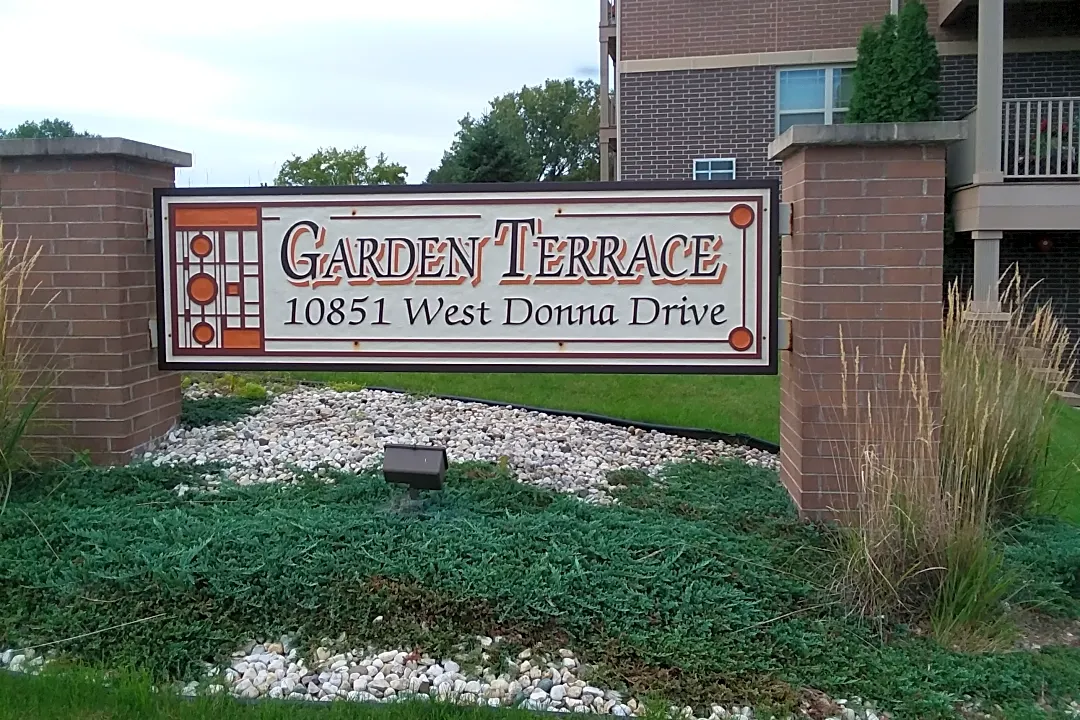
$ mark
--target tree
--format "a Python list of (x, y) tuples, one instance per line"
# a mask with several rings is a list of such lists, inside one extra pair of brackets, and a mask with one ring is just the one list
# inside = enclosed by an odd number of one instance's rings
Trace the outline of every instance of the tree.
[(904, 4), (899, 16), (887, 14), (878, 30), (870, 26), (864, 30), (859, 42), (857, 63), (854, 75), (854, 89), (846, 121), (852, 123), (895, 122), (913, 122), (935, 120), (939, 115), (940, 71), (941, 67), (936, 44), (927, 27), (927, 10), (920, 0), (911, 0)]
[(455, 163), (452, 167), (456, 169), (454, 182), (469, 183), (504, 182), (523, 182), (533, 179), (529, 173), (529, 158), (518, 143), (507, 137), (505, 129), (496, 122), (492, 116), (488, 115), (473, 126), (460, 144)]
[(893, 49), (893, 71), (897, 86), (904, 92), (895, 98), (897, 104), (894, 108), (895, 122), (914, 122), (936, 120), (941, 110), (939, 105), (941, 64), (936, 43), (928, 28), (928, 11), (920, 0), (905, 3), (899, 14), (895, 45)]
[(79, 137), (101, 137), (87, 132), (76, 132), (71, 122), (57, 119), (44, 119), (38, 122), (32, 121), (25, 121), (11, 130), (0, 129), (0, 139), (29, 138), (40, 138), (49, 139)]
[(487, 129), (478, 129), (487, 120), (498, 128), (504, 141), (524, 158), (526, 172), (523, 177), (530, 180), (594, 180), (599, 178), (599, 120), (598, 87), (592, 80), (578, 81), (572, 79), (548, 80), (542, 85), (529, 87), (494, 98), (482, 121), (475, 121), (468, 115), (460, 121), (460, 127), (451, 148), (444, 154), (441, 165), (429, 174), (428, 182), (440, 182), (455, 175), (454, 165), (460, 165), (460, 155), (470, 135), (475, 132), (490, 133)]
[(370, 162), (365, 146), (346, 150), (331, 148), (320, 148), (305, 160), (296, 155), (283, 163), (274, 184), (282, 186), (387, 185), (405, 184), (407, 173), (405, 166), (389, 162), (384, 154), (379, 153), (373, 166)]

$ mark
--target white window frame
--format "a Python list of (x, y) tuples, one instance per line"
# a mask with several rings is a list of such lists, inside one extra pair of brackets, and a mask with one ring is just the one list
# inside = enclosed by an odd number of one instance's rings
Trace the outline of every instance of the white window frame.
[[(708, 170), (709, 178), (701, 178), (704, 180), (724, 179), (729, 180), (733, 180), (737, 178), (737, 162), (735, 157), (707, 157), (705, 158), (695, 158), (692, 162), (691, 176), (695, 181), (699, 180), (698, 175), (698, 163), (704, 163), (723, 162), (730, 163), (731, 167), (731, 176), (722, 178), (714, 178), (711, 166)], [(719, 173), (725, 171), (714, 171)]]
[[(846, 113), (850, 111), (849, 107), (838, 108), (833, 106), (834, 94), (834, 73), (838, 71), (854, 69), (854, 64), (788, 66), (777, 69), (775, 79), (775, 123), (774, 130), (779, 136), (782, 115), (818, 113), (823, 113), (825, 118), (824, 125), (832, 125), (834, 112)], [(803, 71), (806, 70), (826, 70), (825, 91), (825, 108), (807, 108), (794, 111), (781, 112), (781, 85), (780, 80), (783, 73), (787, 71)]]

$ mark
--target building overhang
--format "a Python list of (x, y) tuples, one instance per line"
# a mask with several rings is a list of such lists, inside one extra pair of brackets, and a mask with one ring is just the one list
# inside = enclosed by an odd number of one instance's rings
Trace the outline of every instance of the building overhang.
[(968, 7), (976, 4), (975, 0), (939, 0), (939, 7), (938, 18), (940, 26), (946, 26), (956, 22), (963, 16)]
[(952, 207), (956, 232), (988, 231), (1080, 231), (1080, 182), (1005, 182), (974, 185), (958, 189), (953, 196)]

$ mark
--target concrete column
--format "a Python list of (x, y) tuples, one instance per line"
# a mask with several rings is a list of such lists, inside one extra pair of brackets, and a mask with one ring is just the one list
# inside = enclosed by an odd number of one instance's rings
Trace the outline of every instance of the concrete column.
[[(909, 369), (914, 357), (924, 361), (931, 414), (938, 413), (943, 296), (944, 208), (946, 143), (963, 137), (961, 123), (916, 123), (896, 125), (795, 126), (770, 145), (770, 156), (782, 160), (783, 201), (792, 203), (792, 229), (782, 246), (781, 312), (792, 321), (792, 348), (781, 356), (781, 479), (803, 515), (816, 518), (841, 517), (857, 507), (863, 491), (856, 465), (863, 450), (860, 429), (864, 421), (853, 408), (868, 406), (871, 391), (877, 415), (910, 419), (918, 409), (913, 396), (895, 390), (901, 385), (899, 370), (906, 354)], [(857, 378), (852, 374), (856, 353), (860, 364)], [(936, 463), (929, 462), (926, 470), (936, 473)]]
[(1004, 19), (1004, 0), (981, 0), (978, 4), (978, 55), (976, 129), (974, 184), (1002, 183), (1002, 134)]
[(72, 138), (45, 140), (0, 140), (0, 205), (4, 218), (4, 241), (30, 241), (32, 250), (41, 250), (31, 284), (39, 289), (28, 297), (24, 325), (16, 332), (35, 346), (42, 365), (57, 373), (42, 424), (29, 435), (43, 452), (62, 457), (85, 449), (98, 463), (124, 463), (174, 427), (181, 409), (180, 374), (158, 371), (156, 352), (151, 345), (150, 324), (156, 313), (155, 258), (151, 213), (153, 188), (173, 186), (175, 167), (190, 167), (191, 155), (119, 138)]
[(974, 268), (972, 310), (978, 313), (997, 313), (1001, 310), (999, 287), (1000, 270), (999, 253), (1003, 233), (998, 231), (972, 231), (974, 250)]

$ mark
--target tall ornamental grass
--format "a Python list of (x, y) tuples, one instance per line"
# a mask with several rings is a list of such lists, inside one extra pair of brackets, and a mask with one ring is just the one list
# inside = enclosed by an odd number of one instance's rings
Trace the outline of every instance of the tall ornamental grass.
[(841, 458), (855, 478), (858, 503), (842, 536), (844, 566), (838, 576), (842, 591), (867, 615), (914, 622), (948, 645), (977, 649), (994, 647), (1008, 637), (1007, 600), (1014, 593), (1018, 580), (1003, 569), (1003, 558), (994, 533), (1002, 516), (1025, 510), (1030, 504), (1059, 406), (1054, 393), (1066, 386), (1073, 369), (1069, 332), (1056, 320), (1051, 304), (1036, 304), (1016, 273), (1002, 293), (1002, 314), (989, 318), (973, 314), (955, 286), (950, 289), (943, 333), (939, 413), (935, 411), (926, 357), (907, 348), (885, 384), (860, 392), (860, 351), (842, 348), (844, 416), (855, 437)]
[[(32, 251), (30, 243), (19, 239), (3, 240), (3, 219), (0, 217), (0, 514), (4, 511), (14, 472), (23, 467), (31, 460), (31, 454), (25, 443), (27, 431), (47, 400), (51, 384), (48, 362), (43, 359), (33, 338), (30, 296), (37, 288), (31, 286), (31, 274), (41, 252), (40, 248)], [(47, 309), (51, 299), (43, 305)], [(40, 310), (43, 306), (39, 305), (33, 310)]]

